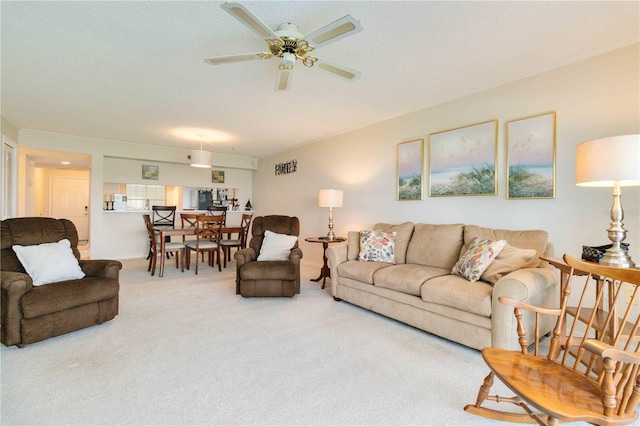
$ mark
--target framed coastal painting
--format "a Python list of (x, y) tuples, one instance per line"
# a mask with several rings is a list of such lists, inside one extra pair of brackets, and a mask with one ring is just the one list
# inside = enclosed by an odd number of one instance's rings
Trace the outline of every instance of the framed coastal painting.
[(397, 200), (421, 200), (423, 195), (423, 151), (424, 139), (420, 139), (397, 144)]
[(507, 122), (506, 128), (507, 140), (507, 199), (555, 198), (555, 152), (556, 116), (555, 112), (551, 112)]
[(212, 170), (212, 183), (225, 183), (225, 173), (224, 171), (216, 170)]
[(142, 179), (157, 180), (158, 180), (159, 176), (159, 166), (153, 165), (142, 165)]
[(429, 196), (433, 197), (448, 196), (480, 195), (493, 195), (497, 194), (496, 173), (497, 139), (497, 120), (489, 121), (434, 133), (429, 135)]

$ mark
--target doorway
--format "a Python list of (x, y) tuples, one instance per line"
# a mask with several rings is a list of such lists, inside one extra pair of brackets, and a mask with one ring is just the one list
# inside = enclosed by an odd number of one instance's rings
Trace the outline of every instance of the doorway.
[(89, 208), (90, 180), (86, 178), (73, 177), (51, 176), (50, 199), (50, 216), (56, 218), (67, 218), (73, 222), (78, 232), (78, 236), (80, 241), (86, 244), (89, 238)]

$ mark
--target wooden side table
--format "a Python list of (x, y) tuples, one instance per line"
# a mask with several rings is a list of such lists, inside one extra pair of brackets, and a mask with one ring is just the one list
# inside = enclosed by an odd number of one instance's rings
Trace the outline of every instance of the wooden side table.
[(328, 259), (326, 255), (326, 251), (329, 244), (334, 243), (338, 243), (346, 241), (348, 239), (341, 237), (336, 237), (332, 239), (328, 239), (327, 237), (310, 237), (305, 239), (306, 242), (315, 243), (323, 243), (323, 265), (319, 277), (310, 281), (319, 282), (322, 278), (322, 289), (326, 288), (325, 287), (326, 279), (328, 276), (330, 279), (330, 268), (328, 265)]

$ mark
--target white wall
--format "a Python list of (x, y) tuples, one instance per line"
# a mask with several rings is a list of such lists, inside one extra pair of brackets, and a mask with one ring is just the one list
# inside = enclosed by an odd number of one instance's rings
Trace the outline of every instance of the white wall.
[[(112, 244), (110, 237), (115, 231), (104, 218), (103, 207), (103, 182), (126, 183), (157, 183), (163, 185), (198, 186), (212, 187), (210, 170), (199, 170), (189, 166), (188, 151), (178, 149), (82, 137), (23, 129), (19, 133), (19, 147), (26, 147), (91, 154), (90, 246), (90, 257), (95, 258), (119, 258), (130, 257), (129, 253), (119, 254), (117, 245)], [(241, 188), (240, 197), (250, 197), (252, 192), (252, 172), (256, 167), (257, 161), (255, 157), (215, 153), (213, 163), (215, 167), (229, 172), (228, 186)], [(141, 180), (141, 164), (152, 164), (160, 166), (160, 176), (159, 181)], [(25, 177), (19, 184), (19, 193), (27, 195), (34, 194)], [(144, 226), (139, 226), (144, 232)]]
[[(318, 190), (324, 188), (344, 189), (344, 208), (334, 209), (336, 235), (346, 236), (347, 231), (368, 228), (377, 222), (465, 223), (504, 229), (545, 229), (555, 246), (557, 256), (567, 253), (580, 257), (582, 244), (599, 245), (609, 242), (605, 231), (610, 222), (611, 188), (577, 188), (574, 183), (575, 161), (575, 146), (581, 142), (614, 135), (640, 133), (640, 77), (639, 44), (633, 45), (444, 104), (399, 117), (349, 133), (333, 137), (261, 160), (254, 176), (254, 197), (252, 201), (257, 214), (285, 214), (298, 216), (301, 221), (301, 237), (326, 235), (329, 212), (317, 206)], [(498, 180), (498, 196), (428, 197), (428, 134), (492, 119), (499, 119), (497, 172)], [(557, 112), (556, 199), (506, 200), (505, 125), (507, 121), (550, 111)], [(396, 144), (418, 138), (425, 138), (425, 198), (419, 201), (396, 201)], [(623, 188), (624, 221), (633, 259), (640, 264), (640, 187)], [(274, 164), (297, 159), (298, 171), (294, 174), (274, 176)], [(302, 242), (306, 262), (321, 263), (321, 246)]]

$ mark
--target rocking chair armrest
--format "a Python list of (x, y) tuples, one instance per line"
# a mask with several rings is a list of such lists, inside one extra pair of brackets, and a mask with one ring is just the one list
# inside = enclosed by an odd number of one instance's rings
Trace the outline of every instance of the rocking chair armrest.
[(531, 305), (521, 301), (507, 297), (501, 296), (498, 300), (503, 304), (511, 306), (515, 309), (516, 308), (547, 315), (555, 316), (557, 317), (561, 315), (561, 309), (547, 308), (540, 307)]
[[(540, 305), (552, 306), (552, 300), (557, 294), (558, 276), (554, 271), (543, 268), (524, 268), (510, 273), (500, 279), (494, 284), (492, 294), (492, 327), (491, 331), (492, 339), (492, 346), (509, 350), (519, 350), (520, 346), (518, 342), (517, 325), (513, 307), (508, 304), (501, 303), (500, 298), (517, 300), (529, 306)], [(532, 335), (534, 323), (531, 316), (526, 316), (524, 323), (525, 329)], [(552, 322), (551, 318), (546, 318), (543, 334)]]
[(593, 339), (589, 339), (584, 343), (583, 347), (590, 352), (602, 358), (610, 358), (618, 362), (628, 363), (640, 365), (640, 356), (616, 348), (604, 342)]

